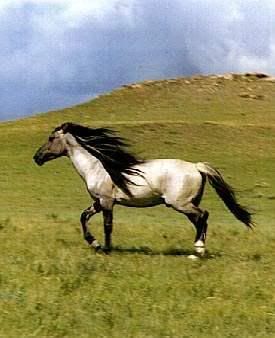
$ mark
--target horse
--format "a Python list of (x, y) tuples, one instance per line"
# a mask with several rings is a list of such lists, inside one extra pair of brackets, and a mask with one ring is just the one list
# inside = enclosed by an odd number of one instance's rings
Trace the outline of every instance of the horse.
[[(195, 256), (204, 256), (209, 212), (199, 207), (202, 198), (206, 181), (210, 184), (232, 214), (249, 228), (253, 227), (252, 215), (247, 209), (238, 203), (234, 190), (224, 179), (220, 172), (208, 163), (202, 162), (194, 163), (176, 159), (160, 159), (142, 160), (130, 152), (129, 145), (123, 137), (118, 136), (116, 131), (106, 128), (93, 128), (70, 122), (66, 122), (55, 128), (49, 136), (47, 142), (38, 149), (33, 158), (40, 167), (46, 162), (64, 156), (69, 157), (76, 170), (84, 181), (93, 203), (81, 213), (80, 220), (84, 237), (88, 244), (98, 252), (110, 253), (112, 246), (113, 209), (116, 204), (128, 207), (150, 207), (162, 204), (172, 208), (187, 217), (195, 227), (196, 232), (194, 244)], [(88, 225), (90, 218), (99, 212), (103, 213), (104, 235), (104, 245), (103, 248), (90, 231)]]

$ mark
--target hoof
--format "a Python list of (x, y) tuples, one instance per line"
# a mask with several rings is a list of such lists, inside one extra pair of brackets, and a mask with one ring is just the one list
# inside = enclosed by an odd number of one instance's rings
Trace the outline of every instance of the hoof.
[(205, 255), (205, 251), (206, 252), (204, 247), (196, 247), (195, 249), (196, 253), (198, 256), (203, 257)]
[(95, 251), (95, 255), (97, 256), (101, 256), (102, 257), (107, 255), (105, 251), (104, 252), (103, 248), (99, 247), (94, 249)]
[(205, 248), (204, 242), (203, 242), (200, 240), (199, 240), (195, 243), (194, 247), (195, 245), (195, 251), (198, 256), (202, 257), (204, 256), (206, 251)]
[(102, 250), (106, 255), (109, 255), (111, 252), (111, 248), (109, 247), (103, 247)]
[(105, 254), (104, 250), (101, 246), (97, 241), (98, 240), (94, 240), (91, 244), (90, 247), (94, 250), (96, 254), (102, 255)]
[(188, 255), (187, 258), (193, 260), (198, 260), (200, 257), (196, 255), (195, 255), (191, 254), (193, 255)]

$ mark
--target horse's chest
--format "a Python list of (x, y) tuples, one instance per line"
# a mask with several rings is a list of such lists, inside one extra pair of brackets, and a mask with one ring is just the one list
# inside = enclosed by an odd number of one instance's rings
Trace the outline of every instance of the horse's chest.
[(87, 187), (89, 192), (93, 198), (98, 198), (104, 196), (111, 196), (112, 192), (112, 187), (106, 175), (99, 175), (101, 176), (88, 177), (87, 182)]

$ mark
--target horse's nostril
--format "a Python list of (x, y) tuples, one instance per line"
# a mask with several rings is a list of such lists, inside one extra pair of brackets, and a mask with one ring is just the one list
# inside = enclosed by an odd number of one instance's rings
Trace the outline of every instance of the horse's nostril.
[(43, 160), (42, 162), (40, 158), (36, 153), (33, 157), (34, 162), (39, 165), (42, 165), (43, 164)]

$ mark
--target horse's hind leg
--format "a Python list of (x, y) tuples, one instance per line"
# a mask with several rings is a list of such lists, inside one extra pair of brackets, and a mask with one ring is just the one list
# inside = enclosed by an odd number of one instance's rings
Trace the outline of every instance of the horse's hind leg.
[(183, 207), (174, 207), (176, 210), (180, 212), (185, 214), (188, 218), (194, 225), (196, 229), (196, 233), (194, 245), (195, 249), (195, 251), (198, 255), (203, 256), (205, 253), (205, 245), (207, 230), (207, 226), (208, 212), (196, 206), (192, 203), (188, 204)]
[(96, 201), (93, 205), (83, 211), (80, 218), (81, 223), (83, 232), (84, 239), (88, 242), (89, 245), (93, 247), (97, 252), (101, 247), (100, 245), (95, 238), (91, 233), (89, 230), (88, 226), (88, 222), (91, 217), (97, 213), (101, 211), (101, 207), (99, 201)]
[(194, 245), (196, 253), (202, 256), (205, 254), (205, 244), (207, 231), (208, 223), (207, 225), (207, 220), (209, 215), (208, 211), (204, 210), (204, 211), (200, 209), (200, 211), (199, 215), (190, 214), (186, 214), (189, 219), (194, 225), (196, 229), (196, 233)]

